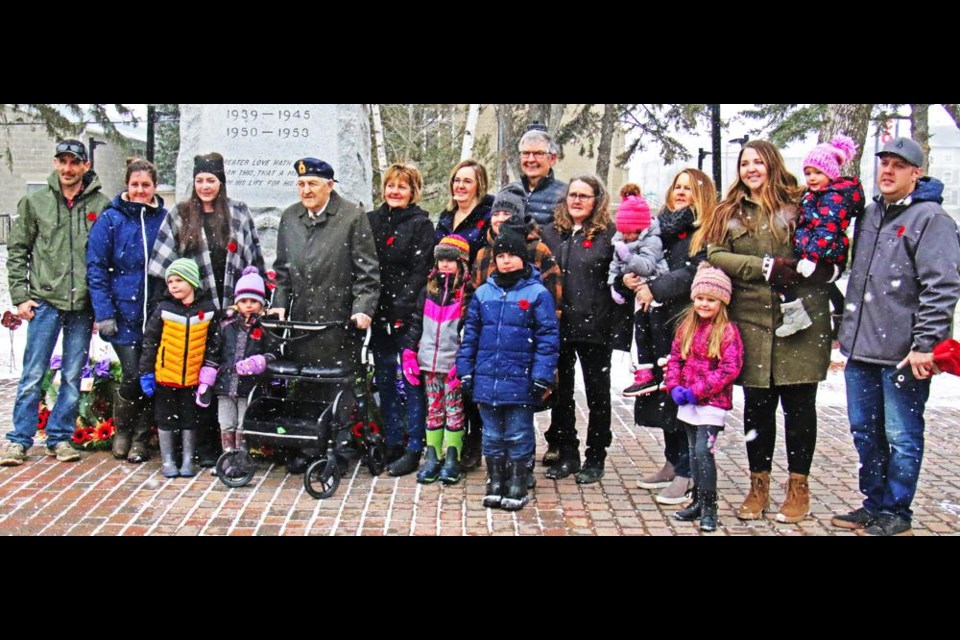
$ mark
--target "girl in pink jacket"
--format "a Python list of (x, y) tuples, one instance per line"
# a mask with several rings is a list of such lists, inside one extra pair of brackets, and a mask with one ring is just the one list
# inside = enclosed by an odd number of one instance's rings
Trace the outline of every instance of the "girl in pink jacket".
[(743, 361), (743, 347), (738, 328), (729, 320), (727, 309), (731, 299), (732, 285), (730, 278), (719, 269), (703, 261), (699, 266), (691, 288), (692, 303), (677, 329), (665, 375), (665, 390), (678, 406), (677, 420), (685, 429), (691, 454), (691, 468), (694, 484), (691, 505), (673, 515), (677, 520), (686, 521), (700, 520), (700, 531), (715, 531), (717, 526), (716, 466), (713, 452), (717, 435), (724, 427), (726, 414), (732, 407), (732, 386), (740, 373)]

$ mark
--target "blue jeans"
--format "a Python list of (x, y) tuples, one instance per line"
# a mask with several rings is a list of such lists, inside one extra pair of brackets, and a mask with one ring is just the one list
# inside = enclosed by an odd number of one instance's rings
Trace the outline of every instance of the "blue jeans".
[(32, 446), (37, 427), (42, 378), (50, 368), (50, 360), (59, 336), (63, 332), (61, 383), (55, 405), (52, 409), (46, 428), (47, 446), (52, 447), (62, 441), (67, 441), (73, 436), (78, 406), (80, 381), (83, 368), (87, 362), (94, 318), (91, 309), (72, 312), (59, 310), (48, 303), (41, 301), (40, 306), (34, 308), (35, 318), (29, 322), (23, 362), (23, 371), (19, 384), (13, 412), (14, 430), (7, 434), (8, 439), (27, 448)]
[(494, 406), (487, 404), (478, 404), (483, 424), (482, 445), (484, 456), (508, 458), (512, 460), (526, 460), (532, 457), (535, 450), (534, 417), (534, 407), (527, 405), (514, 405)]
[(402, 446), (404, 438), (406, 422), (407, 450), (413, 452), (421, 452), (424, 446), (426, 423), (426, 406), (422, 383), (418, 386), (411, 385), (401, 376), (406, 402), (401, 399), (397, 386), (397, 375), (399, 348), (395, 343), (373, 351), (375, 362), (375, 381), (379, 393), (381, 409), (384, 417), (385, 442), (387, 446)]
[(908, 365), (904, 370), (905, 380), (899, 384), (890, 379), (895, 367), (848, 360), (845, 370), (848, 410), (852, 436), (860, 459), (859, 481), (860, 491), (866, 496), (862, 506), (872, 514), (883, 513), (894, 514), (909, 521), (913, 515), (910, 507), (916, 491), (924, 447), (924, 408), (929, 395), (930, 381), (914, 379)]

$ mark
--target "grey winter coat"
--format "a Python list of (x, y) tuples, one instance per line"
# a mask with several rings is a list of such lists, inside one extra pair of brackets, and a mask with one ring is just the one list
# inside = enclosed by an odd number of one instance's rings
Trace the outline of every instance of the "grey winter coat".
[(938, 180), (926, 177), (920, 179), (914, 192), (900, 203), (885, 205), (879, 195), (856, 223), (855, 239), (844, 314), (839, 337), (841, 352), (852, 359), (882, 365), (896, 365), (911, 351), (929, 353), (937, 343), (951, 336), (951, 323), (960, 292), (960, 236), (956, 222), (941, 208), (943, 184)]
[(332, 327), (319, 333), (316, 338), (304, 338), (285, 356), (301, 363), (319, 366), (352, 368), (358, 359), (361, 332), (345, 327), (352, 315), (362, 313), (373, 318), (377, 308), (380, 280), (379, 263), (368, 216), (356, 205), (343, 199), (337, 192), (333, 191), (325, 211), (314, 220), (300, 202), (289, 207), (282, 214), (277, 236), (277, 257), (274, 264), (277, 285), (274, 292), (273, 307), (287, 309), (288, 319), (315, 322), (342, 322), (344, 327)]
[[(784, 338), (776, 337), (773, 330), (782, 322), (781, 301), (762, 274), (763, 256), (795, 259), (791, 238), (793, 225), (800, 210), (791, 206), (774, 215), (773, 220), (783, 240), (777, 240), (770, 228), (762, 225), (754, 232), (750, 232), (737, 216), (731, 217), (725, 241), (708, 246), (707, 260), (722, 270), (732, 279), (733, 293), (729, 310), (731, 319), (739, 328), (744, 347), (743, 368), (737, 382), (745, 387), (768, 388), (772, 386), (815, 383), (825, 379), (830, 360), (831, 342), (831, 326), (827, 285), (804, 283), (794, 287), (813, 323), (811, 327)], [(743, 216), (756, 217), (760, 207), (747, 200)]]
[[(630, 253), (627, 261), (621, 260), (615, 248), (609, 270), (607, 283), (612, 285), (618, 278), (628, 273), (643, 277), (651, 277), (657, 275), (663, 275), (669, 272), (669, 267), (664, 258), (663, 244), (660, 235), (659, 221), (653, 219), (650, 227), (644, 230), (635, 241), (626, 243)], [(623, 234), (617, 231), (611, 242), (615, 246), (619, 242), (623, 241)]]

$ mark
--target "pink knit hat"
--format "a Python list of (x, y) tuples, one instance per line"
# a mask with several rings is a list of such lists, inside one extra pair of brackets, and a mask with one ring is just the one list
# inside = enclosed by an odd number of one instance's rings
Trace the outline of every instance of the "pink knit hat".
[(251, 265), (245, 268), (242, 273), (235, 286), (234, 302), (238, 302), (243, 299), (251, 299), (265, 305), (265, 284), (263, 279), (259, 274), (257, 267)]
[(699, 264), (691, 289), (691, 301), (698, 295), (707, 295), (716, 298), (729, 305), (731, 300), (732, 292), (732, 283), (729, 277), (721, 270), (704, 261)]
[(635, 233), (643, 231), (651, 226), (651, 214), (649, 206), (643, 197), (638, 195), (631, 195), (622, 200), (617, 211), (616, 218), (616, 222), (617, 230), (622, 233)]
[(831, 139), (830, 143), (819, 144), (808, 154), (803, 163), (803, 168), (810, 167), (817, 168), (832, 180), (838, 179), (841, 174), (841, 167), (853, 158), (856, 152), (857, 146), (853, 139), (843, 134), (838, 134)]

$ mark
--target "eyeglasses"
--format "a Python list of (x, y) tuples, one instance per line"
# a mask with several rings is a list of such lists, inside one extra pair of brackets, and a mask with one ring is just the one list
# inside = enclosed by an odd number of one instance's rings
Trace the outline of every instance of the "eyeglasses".
[(586, 194), (580, 193), (568, 193), (566, 197), (572, 201), (585, 201), (590, 200), (595, 198), (595, 195)]
[(520, 158), (536, 158), (538, 161), (549, 155), (553, 155), (548, 151), (524, 151), (520, 150)]

